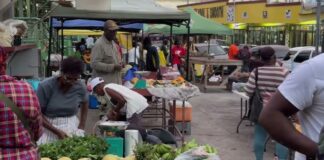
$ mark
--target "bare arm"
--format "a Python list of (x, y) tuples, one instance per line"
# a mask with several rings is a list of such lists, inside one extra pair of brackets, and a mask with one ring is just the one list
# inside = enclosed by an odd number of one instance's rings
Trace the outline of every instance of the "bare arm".
[(84, 101), (86, 102), (82, 102), (81, 105), (81, 113), (80, 122), (78, 128), (83, 130), (85, 129), (85, 125), (87, 117), (88, 109), (88, 101)]
[(122, 95), (115, 91), (111, 89), (107, 88), (106, 90), (108, 95), (115, 101), (116, 101), (117, 105), (116, 103), (116, 108), (114, 110), (117, 112), (119, 112), (121, 108), (123, 108), (126, 103), (126, 101)]
[(295, 107), (278, 91), (271, 99), (269, 103), (263, 109), (260, 115), (259, 122), (269, 133), (274, 139), (286, 146), (306, 155), (311, 157), (315, 156), (318, 152), (318, 148), (316, 143), (309, 138), (300, 133), (292, 126), (291, 121), (289, 121), (287, 117), (292, 115), (299, 110)]
[(42, 113), (43, 126), (47, 129), (54, 133), (55, 134), (61, 139), (68, 137), (66, 133), (59, 129), (53, 126), (46, 118)]

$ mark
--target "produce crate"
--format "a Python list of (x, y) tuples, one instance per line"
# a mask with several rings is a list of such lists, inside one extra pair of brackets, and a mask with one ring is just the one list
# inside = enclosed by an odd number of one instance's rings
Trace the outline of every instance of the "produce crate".
[[(183, 117), (183, 112), (182, 101), (176, 101), (176, 107), (175, 120), (178, 122), (182, 121)], [(185, 104), (184, 112), (185, 116), (184, 117), (184, 121), (189, 122), (192, 120), (192, 107), (190, 103), (186, 101)], [(170, 100), (169, 104), (171, 108), (172, 111), (173, 109), (173, 102), (171, 101)]]
[(107, 152), (107, 154), (118, 155), (116, 156), (123, 157), (124, 149), (124, 139), (119, 137), (107, 137), (106, 139), (105, 137), (105, 141), (109, 146)]

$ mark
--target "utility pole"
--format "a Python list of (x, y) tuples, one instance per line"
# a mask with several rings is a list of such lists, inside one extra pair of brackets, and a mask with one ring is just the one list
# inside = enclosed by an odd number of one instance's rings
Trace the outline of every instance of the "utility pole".
[(315, 43), (316, 47), (316, 53), (319, 53), (319, 49), (320, 39), (321, 35), (320, 37), (320, 28), (321, 22), (320, 18), (321, 14), (321, 0), (317, 0), (316, 15), (316, 45)]

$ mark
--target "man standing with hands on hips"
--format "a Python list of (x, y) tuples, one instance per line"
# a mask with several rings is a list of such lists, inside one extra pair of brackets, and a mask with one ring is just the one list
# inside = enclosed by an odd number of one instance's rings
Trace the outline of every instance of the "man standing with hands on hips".
[(102, 77), (106, 83), (113, 83), (120, 84), (122, 83), (121, 79), (121, 75), (122, 63), (121, 56), (118, 52), (117, 45), (114, 41), (118, 29), (119, 29), (118, 25), (114, 21), (110, 20), (107, 20), (104, 25), (104, 33), (96, 42), (93, 48), (92, 47), (91, 62), (91, 66), (93, 70), (92, 73), (92, 78), (98, 77)]

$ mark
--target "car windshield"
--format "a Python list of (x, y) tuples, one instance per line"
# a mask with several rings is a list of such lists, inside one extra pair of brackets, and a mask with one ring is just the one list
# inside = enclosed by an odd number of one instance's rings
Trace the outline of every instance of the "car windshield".
[(296, 51), (289, 51), (287, 55), (283, 58), (284, 61), (289, 60), (291, 56), (296, 54), (298, 52)]
[[(226, 53), (224, 50), (224, 49), (217, 45), (210, 45), (209, 52), (210, 54), (221, 55), (225, 55)], [(203, 45), (205, 46), (198, 46), (196, 47), (198, 51), (198, 52), (203, 53), (207, 53), (208, 51), (208, 45)]]

